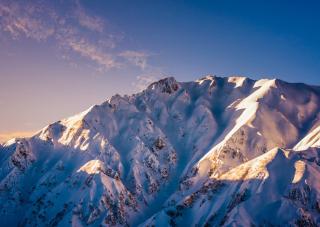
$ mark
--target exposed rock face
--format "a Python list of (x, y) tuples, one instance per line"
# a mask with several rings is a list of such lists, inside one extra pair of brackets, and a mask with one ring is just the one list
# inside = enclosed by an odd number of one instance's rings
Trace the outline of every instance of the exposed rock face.
[(138, 226), (165, 226), (174, 225), (181, 226), (280, 225), (315, 226), (320, 224), (320, 145), (320, 88), (303, 84), (292, 84), (277, 80), (262, 80), (256, 81), (243, 77), (224, 78), (209, 76), (193, 82), (181, 83), (172, 78), (167, 78), (151, 84), (146, 90), (132, 96), (115, 96), (100, 105), (96, 105), (77, 115), (51, 124), (29, 139), (17, 139), (0, 146), (0, 210), (4, 226), (67, 226), (71, 225), (80, 226)]
[(173, 77), (169, 77), (158, 81), (158, 82), (153, 83), (147, 88), (150, 89), (156, 89), (162, 92), (162, 93), (166, 93), (170, 94), (176, 92), (179, 88), (179, 84)]

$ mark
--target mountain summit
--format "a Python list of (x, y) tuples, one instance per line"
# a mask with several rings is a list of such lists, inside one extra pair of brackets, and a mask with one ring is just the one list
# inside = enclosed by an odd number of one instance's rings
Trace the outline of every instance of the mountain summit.
[(3, 226), (125, 226), (233, 226), (268, 225), (317, 226), (320, 222), (320, 87), (286, 82), (275, 79), (254, 80), (244, 77), (225, 77), (208, 76), (193, 82), (178, 82), (173, 78), (165, 78), (148, 86), (143, 92), (130, 96), (116, 95), (100, 105), (96, 105), (79, 114), (48, 125), (30, 138), (13, 139), (0, 147), (0, 212)]

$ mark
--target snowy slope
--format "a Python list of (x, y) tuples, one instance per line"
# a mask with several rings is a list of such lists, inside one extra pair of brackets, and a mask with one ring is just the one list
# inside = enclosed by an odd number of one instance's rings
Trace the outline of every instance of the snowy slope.
[(320, 210), (319, 199), (320, 185), (318, 185), (320, 159), (320, 88), (303, 84), (293, 84), (275, 79), (252, 80), (244, 77), (222, 77), (208, 76), (193, 82), (179, 83), (173, 78), (167, 78), (151, 84), (146, 90), (131, 96), (114, 96), (100, 105), (96, 105), (77, 115), (49, 125), (30, 138), (11, 140), (0, 147), (0, 210), (5, 226), (21, 225), (28, 226), (40, 225), (59, 226), (142, 225), (168, 226), (176, 224), (180, 226), (193, 225), (281, 225), (285, 224), (314, 225), (320, 224), (319, 214)]
[(286, 225), (311, 226), (316, 226), (320, 220), (319, 188), (320, 186), (318, 181), (320, 168), (319, 163), (320, 159), (319, 154), (319, 150), (308, 150), (301, 153), (297, 153), (276, 148), (227, 172), (218, 177), (207, 179), (205, 183), (196, 191), (188, 195), (173, 205), (167, 207), (151, 218), (144, 225), (150, 225), (154, 224), (158, 226), (165, 221), (171, 225), (186, 226), (193, 226), (197, 224), (200, 226), (218, 226), (222, 225), (231, 226), (240, 226), (263, 225), (270, 226), (275, 225), (282, 226)]

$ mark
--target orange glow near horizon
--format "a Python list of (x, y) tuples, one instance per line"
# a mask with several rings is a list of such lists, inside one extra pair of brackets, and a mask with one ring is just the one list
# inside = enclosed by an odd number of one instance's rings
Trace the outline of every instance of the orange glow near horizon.
[(3, 143), (10, 140), (11, 139), (15, 138), (28, 137), (32, 136), (35, 132), (33, 131), (18, 131), (16, 132), (0, 133), (0, 143)]

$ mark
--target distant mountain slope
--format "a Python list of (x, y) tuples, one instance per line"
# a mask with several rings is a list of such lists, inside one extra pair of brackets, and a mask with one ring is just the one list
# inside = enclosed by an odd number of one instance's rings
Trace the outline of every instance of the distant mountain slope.
[(43, 225), (54, 226), (97, 226), (119, 225), (141, 226), (197, 225), (201, 226), (234, 225), (285, 225), (310, 226), (320, 224), (320, 187), (318, 183), (320, 159), (320, 88), (303, 84), (294, 84), (275, 79), (253, 80), (243, 77), (222, 77), (209, 76), (193, 82), (179, 83), (173, 78), (167, 78), (154, 83), (140, 93), (130, 96), (115, 96), (100, 105), (96, 105), (77, 115), (51, 124), (29, 139), (17, 139), (9, 141), (0, 147), (0, 212), (6, 226), (22, 225), (27, 226)]

